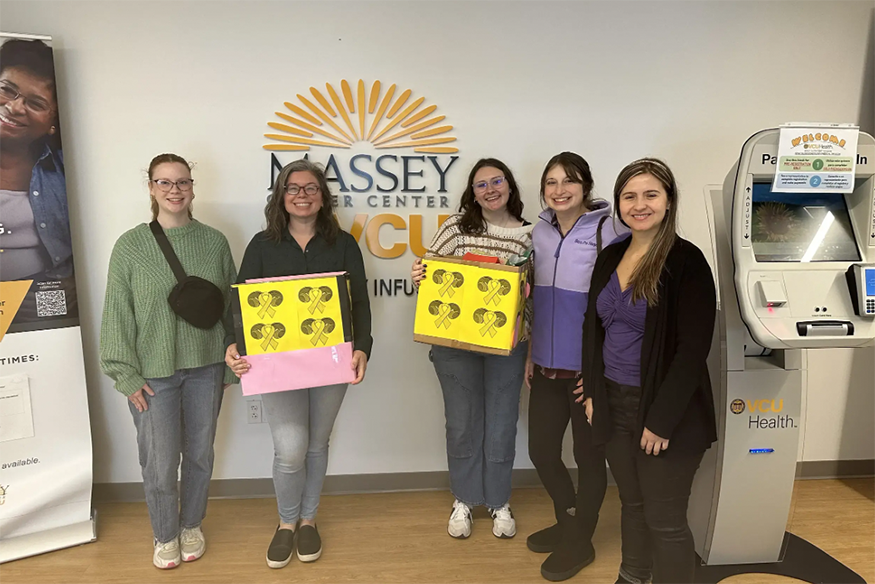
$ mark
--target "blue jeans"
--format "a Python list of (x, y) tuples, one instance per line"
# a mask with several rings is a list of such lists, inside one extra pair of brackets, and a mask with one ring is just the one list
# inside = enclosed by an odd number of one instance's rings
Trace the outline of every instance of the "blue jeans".
[(347, 389), (347, 383), (314, 388), (263, 394), (262, 398), (266, 420), (270, 426), (274, 445), (273, 478), (280, 518), (283, 523), (295, 524), (299, 518), (310, 520), (315, 519), (328, 463), (329, 438)]
[(501, 508), (510, 499), (520, 396), (527, 352), (527, 343), (520, 343), (509, 356), (497, 356), (433, 345), (430, 353), (443, 393), (445, 408), (447, 451), (451, 490), (455, 497), (470, 507), (484, 505), (491, 509)]
[[(149, 408), (140, 414), (132, 403), (128, 402), (137, 431), (137, 439), (146, 499), (154, 536), (160, 542), (165, 543), (174, 539), (179, 535), (180, 522), (184, 529), (199, 526), (205, 516), (214, 459), (213, 445), (223, 394), (224, 362), (196, 368), (179, 370), (169, 377), (146, 379), (155, 396), (142, 392)], [(179, 488), (177, 482), (181, 455), (182, 467)]]

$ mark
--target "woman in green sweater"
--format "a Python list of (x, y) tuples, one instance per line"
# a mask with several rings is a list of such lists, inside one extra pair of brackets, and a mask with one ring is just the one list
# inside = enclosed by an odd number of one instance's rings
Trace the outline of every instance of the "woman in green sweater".
[[(205, 515), (214, 457), (213, 446), (224, 384), (235, 378), (223, 363), (225, 331), (221, 320), (208, 329), (197, 328), (176, 315), (166, 299), (177, 281), (148, 224), (141, 224), (126, 232), (117, 240), (110, 260), (100, 342), (100, 362), (103, 372), (114, 380), (116, 389), (127, 397), (136, 428), (145, 493), (154, 535), (153, 565), (164, 570), (199, 558), (205, 552), (205, 540), (200, 525)], [(187, 275), (206, 279), (220, 289), (228, 306), (230, 286), (237, 278), (230, 249), (224, 234), (193, 219), (190, 206), (194, 195), (189, 163), (176, 154), (162, 154), (152, 159), (148, 173), (153, 218), (163, 229)], [(180, 454), (182, 458), (181, 497), (176, 489)]]

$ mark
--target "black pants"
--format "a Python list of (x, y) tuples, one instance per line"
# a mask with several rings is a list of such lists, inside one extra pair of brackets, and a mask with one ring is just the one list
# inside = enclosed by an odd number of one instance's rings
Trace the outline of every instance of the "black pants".
[[(536, 366), (532, 382), (529, 406), (529, 454), (541, 480), (553, 501), (557, 520), (564, 524), (569, 516), (568, 509), (574, 508), (581, 536), (588, 541), (592, 538), (605, 494), (607, 482), (604, 450), (593, 446), (591, 426), (587, 422), (583, 405), (573, 402), (576, 397), (572, 392), (577, 381), (573, 379), (547, 379)], [(578, 489), (576, 495), (572, 480), (561, 456), (563, 438), (570, 418), (572, 426), (574, 458), (578, 466)]]
[(671, 451), (671, 442), (666, 454), (648, 455), (640, 447), (641, 434), (637, 429), (637, 414), (641, 396), (640, 387), (620, 385), (606, 378), (606, 386), (613, 427), (612, 437), (606, 448), (606, 455), (619, 491), (622, 507), (621, 515), (622, 561), (620, 572), (627, 580), (645, 582), (652, 575), (653, 581), (676, 584), (693, 582), (695, 565), (695, 551), (693, 537), (687, 522), (687, 509), (693, 479), (704, 454), (680, 455)]

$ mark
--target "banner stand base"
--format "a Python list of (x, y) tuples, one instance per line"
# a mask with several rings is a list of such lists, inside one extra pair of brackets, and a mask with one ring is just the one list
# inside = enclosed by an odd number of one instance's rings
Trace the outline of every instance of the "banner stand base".
[(92, 515), (90, 519), (82, 522), (9, 539), (3, 539), (0, 548), (0, 564), (32, 556), (96, 541), (97, 537), (97, 510), (92, 508)]

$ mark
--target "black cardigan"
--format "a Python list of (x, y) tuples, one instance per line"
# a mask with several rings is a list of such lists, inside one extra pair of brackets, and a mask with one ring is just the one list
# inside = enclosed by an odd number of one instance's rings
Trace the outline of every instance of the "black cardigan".
[[(678, 237), (667, 258), (658, 287), (659, 298), (656, 306), (647, 308), (641, 354), (641, 380), (642, 396), (638, 413), (639, 433), (646, 427), (655, 434), (671, 441), (666, 454), (697, 454), (705, 451), (717, 438), (714, 404), (706, 360), (711, 347), (716, 311), (716, 294), (712, 272), (700, 249), (690, 242)], [(585, 396), (593, 399), (592, 425), (596, 444), (605, 444), (610, 438), (612, 429), (604, 379), (603, 347), (605, 332), (596, 309), (598, 296), (608, 283), (630, 244), (631, 237), (606, 247), (598, 257), (593, 272), (583, 334), (582, 376)]]
[[(284, 229), (282, 240), (278, 243), (270, 240), (265, 231), (256, 234), (247, 247), (239, 270), (237, 283), (242, 283), (248, 279), (311, 274), (342, 271), (348, 272), (351, 295), (354, 349), (363, 351), (370, 359), (373, 342), (371, 334), (371, 315), (363, 257), (359, 246), (353, 236), (344, 231), (340, 230), (334, 243), (330, 244), (319, 234), (314, 235), (304, 251), (288, 231)], [(233, 337), (229, 337), (225, 343), (233, 342)]]

